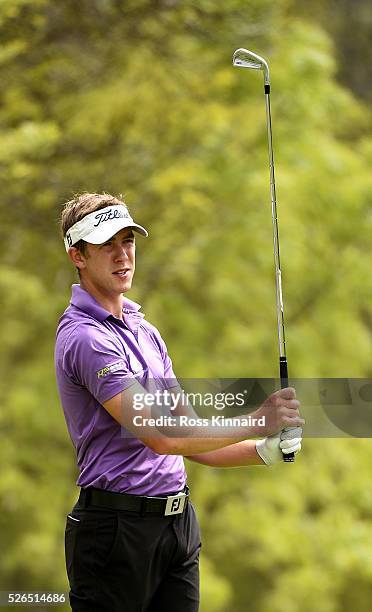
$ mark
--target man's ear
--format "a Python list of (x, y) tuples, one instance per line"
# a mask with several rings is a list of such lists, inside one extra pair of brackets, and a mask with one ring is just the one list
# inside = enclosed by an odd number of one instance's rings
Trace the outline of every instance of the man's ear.
[(80, 250), (75, 247), (70, 247), (68, 251), (68, 255), (75, 266), (80, 270), (84, 269), (86, 266), (86, 257), (82, 254)]

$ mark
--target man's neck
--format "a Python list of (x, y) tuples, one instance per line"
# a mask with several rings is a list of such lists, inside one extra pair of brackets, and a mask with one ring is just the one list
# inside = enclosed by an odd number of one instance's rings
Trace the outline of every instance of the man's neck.
[(80, 279), (80, 286), (86, 291), (106, 310), (110, 313), (117, 318), (122, 319), (123, 317), (122, 311), (123, 305), (123, 294), (113, 296), (109, 296), (101, 292), (93, 285), (88, 281)]

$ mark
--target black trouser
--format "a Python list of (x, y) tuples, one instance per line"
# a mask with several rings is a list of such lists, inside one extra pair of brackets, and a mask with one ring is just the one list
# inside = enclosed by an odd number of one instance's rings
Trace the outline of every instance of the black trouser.
[(199, 564), (200, 536), (198, 522), (190, 500), (182, 514), (171, 516), (145, 514), (124, 510), (111, 510), (96, 506), (84, 507), (78, 503), (67, 517), (65, 539), (66, 564), (70, 587), (70, 603), (73, 612), (196, 612), (199, 608)]

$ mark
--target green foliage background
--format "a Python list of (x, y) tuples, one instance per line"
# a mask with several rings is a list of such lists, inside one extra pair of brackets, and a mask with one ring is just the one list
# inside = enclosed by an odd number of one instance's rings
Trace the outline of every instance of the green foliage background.
[[(162, 331), (179, 377), (276, 376), (277, 353), (266, 134), (261, 75), (231, 68), (231, 54), (239, 45), (251, 48), (269, 59), (272, 77), (272, 108), (289, 360), (292, 377), (371, 377), (372, 287), (370, 276), (372, 215), (370, 50), (372, 7), (365, 0), (309, 3), (292, 0), (183, 0), (63, 0), (0, 0), (0, 138), (1, 223), (0, 228), (0, 371), (0, 466), (0, 590), (67, 590), (63, 554), (64, 517), (75, 500), (76, 463), (56, 393), (52, 358), (56, 323), (67, 304), (74, 276), (57, 230), (61, 204), (77, 191), (123, 192), (137, 219), (151, 229), (151, 239), (139, 243), (135, 287), (129, 296), (141, 303), (148, 318)], [(370, 440), (306, 440), (302, 455), (293, 466), (224, 470), (188, 465), (190, 479), (202, 526), (204, 545), (202, 563), (202, 612), (313, 612), (368, 611), (372, 593), (371, 497), (369, 468), (372, 452)]]

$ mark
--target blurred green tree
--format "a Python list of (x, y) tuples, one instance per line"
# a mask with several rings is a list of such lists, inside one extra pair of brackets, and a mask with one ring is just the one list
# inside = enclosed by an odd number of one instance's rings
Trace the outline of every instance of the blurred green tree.
[[(304, 17), (290, 0), (227, 0), (223, 3), (168, 0), (86, 0), (55, 3), (50, 0), (13, 0), (0, 3), (0, 74), (5, 85), (0, 93), (0, 178), (2, 187), (0, 240), (1, 370), (5, 374), (0, 382), (1, 414), (0, 479), (1, 589), (66, 589), (63, 561), (63, 515), (73, 503), (74, 458), (56, 393), (53, 368), (53, 346), (56, 321), (68, 302), (69, 286), (76, 276), (67, 260), (58, 231), (59, 206), (76, 191), (124, 192), (137, 217), (152, 230), (149, 242), (138, 241), (138, 270), (131, 298), (142, 302), (145, 314), (162, 330), (179, 376), (277, 376), (277, 352), (270, 207), (262, 75), (232, 69), (230, 56), (237, 46), (249, 46), (269, 59), (272, 75), (272, 107), (290, 372), (292, 376), (369, 376), (371, 372), (372, 285), (369, 281), (372, 141), (369, 110), (336, 80), (335, 50), (322, 27)], [(368, 536), (371, 502), (366, 483), (371, 450), (368, 442), (306, 442), (303, 457), (293, 466), (224, 471), (189, 466), (206, 545), (203, 554), (203, 611), (218, 612), (247, 610), (282, 612), (368, 610), (371, 586)]]
[(372, 52), (370, 43), (372, 35), (372, 6), (369, 0), (315, 0), (311, 3), (301, 0), (294, 4), (306, 19), (311, 18), (317, 21), (331, 35), (334, 42), (337, 61), (337, 76), (341, 82), (349, 88), (362, 99), (371, 102), (372, 98)]

